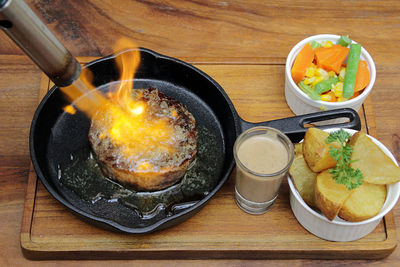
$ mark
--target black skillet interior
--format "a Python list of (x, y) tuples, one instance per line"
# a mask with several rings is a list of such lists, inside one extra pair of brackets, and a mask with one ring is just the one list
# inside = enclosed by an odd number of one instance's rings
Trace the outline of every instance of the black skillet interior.
[[(141, 63), (135, 77), (134, 88), (155, 87), (185, 104), (194, 116), (199, 130), (199, 155), (196, 160), (200, 168), (195, 168), (193, 177), (183, 178), (183, 182), (168, 189), (150, 194), (142, 193), (126, 193), (125, 189), (111, 182), (104, 186), (95, 186), (99, 191), (97, 195), (93, 193), (93, 182), (98, 184), (99, 180), (93, 180), (91, 184), (86, 180), (99, 173), (97, 169), (87, 171), (93, 163), (90, 159), (90, 147), (87, 136), (91, 121), (82, 113), (71, 115), (63, 111), (63, 107), (69, 104), (58, 88), (52, 88), (39, 105), (32, 122), (30, 138), (31, 157), (37, 174), (47, 189), (56, 199), (83, 218), (100, 227), (131, 233), (145, 233), (175, 225), (196, 213), (218, 190), (227, 179), (233, 168), (232, 147), (240, 129), (236, 112), (227, 96), (221, 87), (207, 75), (192, 66), (178, 60), (163, 56), (149, 50), (141, 48)], [(94, 73), (94, 85), (103, 91), (108, 91), (120, 76), (115, 64), (113, 55), (93, 62), (87, 65)], [(208, 187), (198, 185), (199, 179), (192, 178), (201, 175), (211, 176)], [(79, 177), (72, 183), (67, 183), (63, 173), (79, 172)], [(122, 199), (107, 191), (114, 189), (126, 197)], [(93, 194), (91, 199), (84, 199), (85, 193)], [(86, 191), (78, 191), (78, 187), (84, 187)]]

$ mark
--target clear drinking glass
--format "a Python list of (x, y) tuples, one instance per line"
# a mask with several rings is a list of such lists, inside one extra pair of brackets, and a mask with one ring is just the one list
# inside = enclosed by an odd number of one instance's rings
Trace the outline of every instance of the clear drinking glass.
[(277, 129), (269, 127), (259, 126), (247, 130), (240, 135), (235, 142), (233, 151), (236, 164), (235, 197), (236, 202), (239, 207), (246, 212), (252, 214), (262, 214), (269, 210), (277, 197), (282, 180), (287, 176), (288, 170), (293, 161), (294, 155), (294, 148), (292, 143), (286, 135)]

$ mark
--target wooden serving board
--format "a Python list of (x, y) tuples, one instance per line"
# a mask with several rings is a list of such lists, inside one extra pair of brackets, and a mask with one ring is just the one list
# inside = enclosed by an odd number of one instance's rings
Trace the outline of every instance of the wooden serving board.
[[(276, 202), (270, 211), (265, 214), (257, 216), (246, 214), (236, 206), (234, 199), (234, 179), (232, 174), (228, 181), (201, 211), (186, 221), (172, 228), (145, 235), (133, 235), (111, 232), (97, 228), (79, 219), (53, 198), (37, 178), (32, 167), (28, 178), (21, 234), (21, 246), (25, 256), (32, 259), (204, 259), (220, 258), (241, 259), (266, 259), (271, 258), (280, 259), (301, 258), (324, 259), (377, 259), (387, 257), (397, 245), (397, 234), (392, 212), (388, 213), (374, 231), (360, 240), (351, 242), (332, 242), (321, 239), (311, 234), (298, 223), (291, 210), (289, 202), (289, 188), (286, 180), (282, 185)], [(284, 89), (284, 59), (274, 59), (268, 62), (257, 62), (239, 63), (235, 62), (222, 64), (208, 63), (203, 59), (185, 59), (212, 76), (227, 92), (241, 117), (246, 120), (254, 122), (264, 121), (294, 116), (285, 102)], [(371, 99), (368, 98), (359, 112), (364, 130), (375, 137), (376, 131)], [(43, 76), (40, 91), (40, 98), (52, 87), (47, 77)], [(80, 58), (81, 62), (88, 62), (92, 58)]]

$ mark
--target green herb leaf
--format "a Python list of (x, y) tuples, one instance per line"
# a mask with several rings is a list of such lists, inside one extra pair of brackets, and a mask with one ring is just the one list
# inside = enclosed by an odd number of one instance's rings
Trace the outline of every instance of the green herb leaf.
[(362, 184), (363, 178), (362, 172), (358, 169), (354, 169), (350, 167), (351, 159), (351, 154), (353, 150), (351, 146), (346, 143), (351, 136), (351, 135), (342, 129), (331, 133), (326, 140), (327, 144), (334, 142), (338, 142), (341, 146), (339, 149), (331, 147), (329, 151), (330, 156), (335, 160), (337, 164), (334, 168), (329, 170), (332, 176), (336, 183), (345, 185), (347, 189), (351, 190), (356, 188)]
[(343, 143), (346, 143), (349, 138), (350, 140), (351, 136), (348, 132), (347, 132), (342, 129), (338, 130), (340, 131), (331, 132), (326, 141), (327, 145), (328, 144), (332, 142), (339, 142), (343, 147)]

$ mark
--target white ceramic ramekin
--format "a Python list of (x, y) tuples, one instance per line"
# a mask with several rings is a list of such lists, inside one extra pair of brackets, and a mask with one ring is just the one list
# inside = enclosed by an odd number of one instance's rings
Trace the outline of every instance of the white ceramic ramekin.
[(341, 108), (351, 108), (358, 111), (373, 87), (376, 77), (376, 70), (374, 62), (368, 52), (362, 47), (360, 59), (366, 61), (370, 72), (370, 81), (368, 85), (359, 96), (344, 102), (327, 102), (318, 100), (314, 100), (309, 97), (300, 89), (298, 87), (293, 80), (291, 74), (291, 69), (297, 55), (306, 43), (310, 43), (313, 41), (331, 40), (334, 44), (340, 37), (339, 35), (325, 34), (315, 35), (303, 40), (294, 46), (287, 57), (285, 71), (285, 95), (287, 103), (292, 111), (297, 115), (307, 114), (324, 110), (329, 110)]
[[(332, 221), (328, 220), (323, 214), (310, 208), (303, 200), (289, 177), (288, 181), (290, 189), (290, 200), (291, 208), (298, 222), (307, 230), (318, 237), (331, 241), (353, 241), (361, 238), (367, 235), (374, 230), (381, 220), (394, 206), (397, 202), (400, 194), (400, 182), (393, 184), (387, 186), (387, 195), (386, 200), (380, 212), (374, 217), (364, 221), (358, 222), (347, 222), (337, 217)], [(367, 136), (376, 144), (380, 147), (382, 151), (392, 159), (398, 167), (398, 165), (395, 158), (387, 148), (375, 138)], [(325, 131), (329, 132), (339, 130), (336, 127)], [(348, 132), (353, 135), (357, 131), (345, 129)]]

